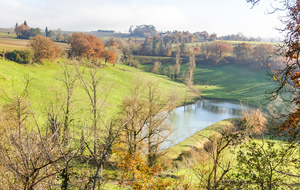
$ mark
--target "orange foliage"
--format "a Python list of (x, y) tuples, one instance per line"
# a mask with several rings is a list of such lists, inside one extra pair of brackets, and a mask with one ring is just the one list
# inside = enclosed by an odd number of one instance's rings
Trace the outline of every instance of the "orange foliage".
[(52, 60), (61, 56), (64, 55), (64, 50), (61, 48), (55, 45), (55, 43), (50, 39), (46, 37), (40, 36), (35, 36), (29, 43), (29, 44), (32, 49), (34, 54), (34, 58), (36, 62), (39, 62), (45, 59), (49, 59)]
[(166, 188), (171, 186), (172, 182), (173, 181), (167, 180), (165, 180), (161, 178), (156, 176), (158, 172), (162, 171), (164, 169), (159, 165), (157, 165), (151, 168), (148, 167), (141, 159), (139, 155), (136, 155), (126, 154), (125, 158), (123, 159), (119, 165), (124, 171), (124, 175), (123, 175), (121, 180), (119, 183), (120, 186), (130, 186), (134, 189), (144, 190), (155, 189), (166, 189)]
[(110, 38), (106, 44), (107, 47), (109, 47), (113, 46), (117, 48), (119, 47), (118, 43), (113, 39), (115, 38)]
[(30, 27), (23, 24), (19, 26), (18, 25), (15, 29), (15, 32), (18, 38), (29, 38), (30, 34)]
[(98, 38), (92, 35), (88, 35), (83, 33), (75, 33), (72, 35), (71, 44), (71, 48), (73, 55), (81, 57), (95, 60), (100, 59), (104, 59), (109, 62), (113, 63), (115, 59), (116, 58), (114, 53), (109, 51), (105, 51), (103, 47), (103, 45)]
[(200, 52), (200, 48), (199, 47), (195, 47), (194, 50), (195, 55), (196, 55)]
[(113, 64), (115, 59), (116, 59), (116, 57), (115, 53), (114, 53), (110, 51), (105, 51), (104, 54), (105, 61), (107, 61)]

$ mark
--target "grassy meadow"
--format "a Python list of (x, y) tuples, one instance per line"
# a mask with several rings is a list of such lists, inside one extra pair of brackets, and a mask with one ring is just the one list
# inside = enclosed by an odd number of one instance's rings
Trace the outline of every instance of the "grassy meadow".
[[(230, 64), (218, 66), (207, 64), (196, 60), (196, 68), (194, 72), (193, 85), (193, 89), (200, 89), (201, 95), (206, 98), (226, 99), (231, 100), (241, 101), (248, 104), (252, 104), (256, 106), (265, 106), (263, 104), (265, 97), (265, 92), (274, 88), (275, 84), (268, 79), (270, 78), (267, 74), (267, 69), (255, 69), (245, 65)], [(154, 62), (159, 60), (162, 64), (161, 65), (160, 74), (163, 75), (163, 68), (175, 63), (175, 59), (167, 57), (141, 56), (136, 56), (140, 61), (141, 65), (141, 69), (144, 71), (150, 72)], [(188, 58), (182, 58), (181, 69), (180, 74), (187, 73), (188, 69)], [(183, 80), (180, 77), (179, 80)]]
[[(64, 91), (62, 84), (58, 79), (62, 70), (61, 66), (66, 60), (62, 59), (55, 62), (46, 62), (42, 65), (23, 65), (10, 61), (0, 60), (0, 89), (2, 90), (1, 94), (3, 97), (4, 92), (10, 94), (14, 88), (18, 92), (22, 92), (23, 86), (22, 79), (29, 78), (31, 79), (29, 90), (31, 95), (31, 99), (36, 110), (41, 110), (43, 106), (40, 104), (49, 100), (55, 100), (57, 91), (62, 92)], [(137, 69), (124, 65), (116, 65), (114, 68), (111, 64), (104, 68), (100, 72), (104, 77), (101, 86), (110, 88), (110, 92), (106, 102), (108, 107), (107, 112), (111, 115), (116, 114), (118, 107), (121, 103), (124, 97), (128, 94), (130, 86), (134, 81), (136, 76), (141, 75), (147, 80), (159, 80), (162, 89), (166, 92), (173, 92), (178, 94), (181, 98), (181, 101), (177, 103), (179, 105), (183, 104), (186, 87), (182, 83), (173, 81), (165, 76), (160, 76), (150, 73), (142, 73)], [(79, 110), (86, 109), (87, 103), (83, 103), (88, 100), (82, 88), (78, 87), (75, 93), (75, 102), (76, 106)], [(192, 101), (198, 96), (190, 94), (189, 100)], [(5, 103), (6, 99), (2, 98), (2, 103)]]

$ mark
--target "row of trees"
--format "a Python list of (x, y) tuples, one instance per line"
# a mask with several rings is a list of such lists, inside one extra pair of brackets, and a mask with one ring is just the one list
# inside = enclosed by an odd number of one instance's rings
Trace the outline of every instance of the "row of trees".
[[(29, 46), (31, 50), (15, 50), (11, 52), (3, 52), (3, 57), (16, 62), (26, 64), (31, 62), (31, 60), (35, 62), (40, 62), (47, 59), (52, 60), (57, 58), (66, 56), (65, 50), (59, 46), (50, 38), (39, 35), (32, 38), (29, 42)], [(108, 45), (110, 50), (105, 50), (103, 45), (98, 38), (94, 36), (81, 33), (74, 33), (71, 37), (70, 41), (71, 47), (70, 51), (69, 56), (89, 59), (96, 60), (104, 60), (106, 65), (107, 62), (113, 63), (117, 58), (116, 56), (118, 45), (117, 43)]]
[(241, 33), (237, 33), (239, 34), (233, 34), (219, 37), (218, 36), (218, 40), (222, 40), (235, 41), (255, 41), (260, 42), (261, 40), (261, 38), (259, 37), (255, 38), (253, 37), (249, 37), (249, 38), (245, 36)]
[(177, 46), (173, 47), (171, 41), (166, 40), (157, 36), (152, 37), (149, 35), (141, 45), (138, 50), (133, 51), (134, 54), (141, 55), (175, 56), (179, 53), (182, 57), (188, 57), (191, 55), (191, 51), (198, 58), (205, 60), (209, 60), (215, 63), (223, 62), (226, 58), (230, 58), (230, 62), (236, 62), (240, 64), (244, 64), (251, 63), (256, 64), (256, 66), (262, 65), (261, 62), (265, 64), (272, 62), (271, 55), (274, 51), (274, 47), (272, 45), (264, 44), (260, 44), (253, 46), (247, 43), (239, 43), (234, 45), (234, 46), (230, 43), (220, 41), (209, 43), (202, 43), (202, 45), (192, 48), (187, 46), (184, 42)]
[(156, 26), (150, 25), (139, 25), (134, 28), (132, 25), (129, 29), (129, 33), (133, 36), (142, 37), (147, 37), (151, 36), (152, 38), (156, 36), (159, 36), (160, 38), (164, 38), (164, 41), (171, 41), (172, 44), (185, 43), (200, 42), (211, 41), (215, 41), (216, 39), (221, 40), (243, 41), (261, 41), (260, 37), (256, 38), (251, 37), (249, 38), (245, 36), (241, 33), (223, 36), (222, 36), (218, 38), (216, 33), (215, 35), (215, 33), (210, 34), (206, 31), (191, 33), (188, 31), (183, 31), (183, 32), (175, 30), (175, 31), (158, 32), (155, 27)]

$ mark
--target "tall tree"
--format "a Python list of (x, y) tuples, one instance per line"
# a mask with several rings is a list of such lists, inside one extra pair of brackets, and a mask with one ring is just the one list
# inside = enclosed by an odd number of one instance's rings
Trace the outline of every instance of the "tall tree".
[(181, 62), (179, 50), (176, 55), (175, 62), (176, 60), (174, 68), (174, 77), (176, 81), (178, 77), (180, 72), (180, 66)]
[(49, 37), (48, 30), (48, 28), (46, 26), (45, 33), (46, 37)]

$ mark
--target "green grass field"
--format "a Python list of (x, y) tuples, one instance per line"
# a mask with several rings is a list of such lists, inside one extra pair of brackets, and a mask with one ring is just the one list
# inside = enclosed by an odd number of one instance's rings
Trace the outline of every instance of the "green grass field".
[[(10, 94), (12, 89), (20, 92), (23, 88), (23, 86), (21, 78), (26, 78), (28, 75), (31, 80), (29, 89), (34, 108), (38, 110), (42, 109), (42, 103), (48, 99), (54, 100), (57, 91), (63, 91), (62, 84), (57, 79), (61, 70), (61, 65), (65, 60), (62, 59), (57, 62), (46, 62), (42, 65), (23, 65), (13, 62), (4, 60), (0, 60), (0, 87), (1, 91), (0, 95), (4, 95), (4, 91)], [(114, 68), (112, 65), (108, 65), (108, 67), (102, 68), (101, 71), (105, 77), (104, 78), (101, 85), (110, 87), (111, 89), (107, 101), (108, 105), (107, 114), (111, 115), (115, 114), (124, 97), (128, 94), (130, 85), (134, 82), (136, 75), (142, 75), (147, 80), (159, 80), (162, 89), (167, 92), (167, 91), (171, 92), (175, 90), (181, 98), (181, 100), (178, 105), (182, 104), (184, 100), (184, 96), (186, 88), (182, 83), (172, 81), (172, 80), (164, 76), (160, 76), (150, 73), (142, 73), (137, 69), (124, 65), (116, 65)], [(84, 109), (88, 106), (87, 97), (82, 88), (78, 87), (75, 94), (76, 104), (76, 108), (79, 110)], [(198, 96), (190, 94), (189, 101), (195, 101), (192, 100)], [(4, 98), (1, 103), (5, 103)]]
[[(210, 98), (225, 99), (232, 100), (241, 101), (248, 104), (252, 104), (256, 106), (265, 106), (261, 104), (264, 100), (265, 96), (265, 92), (274, 88), (275, 84), (268, 79), (270, 78), (267, 74), (267, 69), (254, 69), (248, 66), (244, 65), (229, 64), (225, 65), (218, 66), (206, 64), (202, 62), (196, 61), (197, 65), (194, 73), (194, 82), (193, 89), (201, 89), (201, 94), (203, 97)], [(174, 65), (175, 61), (174, 58), (165, 57), (143, 56), (137, 56), (141, 63), (141, 68), (145, 71), (150, 72), (151, 68), (156, 60), (160, 61), (162, 64), (160, 71), (160, 74), (163, 75), (163, 68), (169, 65)], [(188, 58), (182, 58), (182, 61), (180, 74), (187, 73), (188, 69)], [(181, 78), (178, 79), (182, 80)]]

